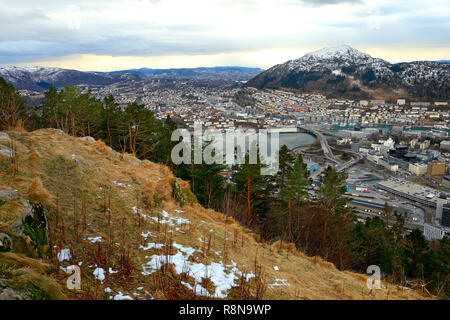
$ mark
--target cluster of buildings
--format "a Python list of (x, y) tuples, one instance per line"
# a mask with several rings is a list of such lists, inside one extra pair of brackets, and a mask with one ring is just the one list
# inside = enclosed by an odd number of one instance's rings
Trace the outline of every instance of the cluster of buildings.
[[(201, 121), (204, 129), (216, 129), (224, 131), (230, 128), (268, 128), (282, 132), (297, 132), (297, 127), (307, 125), (337, 136), (337, 145), (341, 148), (351, 148), (352, 152), (361, 154), (366, 160), (391, 172), (393, 180), (389, 179), (379, 182), (377, 187), (393, 195), (430, 208), (436, 211), (435, 220), (431, 223), (424, 223), (424, 233), (428, 239), (439, 239), (447, 232), (446, 225), (450, 217), (450, 204), (447, 208), (447, 199), (438, 190), (405, 180), (394, 180), (399, 173), (421, 177), (435, 186), (450, 189), (450, 138), (448, 140), (450, 116), (447, 102), (412, 102), (401, 98), (393, 102), (379, 99), (357, 101), (353, 100), (330, 99), (323, 95), (278, 90), (246, 88), (228, 83), (189, 80), (175, 80), (159, 79), (116, 83), (111, 85), (91, 89), (93, 94), (100, 98), (112, 94), (120, 104), (126, 104), (136, 101), (145, 105), (148, 109), (153, 111), (157, 119), (163, 120), (169, 115), (184, 127), (193, 130), (195, 122)], [(319, 170), (319, 164), (310, 161), (307, 168), (311, 173)]]

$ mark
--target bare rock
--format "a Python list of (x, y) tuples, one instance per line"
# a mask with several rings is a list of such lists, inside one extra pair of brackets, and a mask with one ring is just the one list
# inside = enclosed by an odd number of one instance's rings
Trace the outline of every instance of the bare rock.
[(28, 216), (33, 216), (33, 209), (29, 202), (23, 199), (21, 199), (21, 201), (24, 206), (24, 208), (19, 218), (14, 221), (10, 226), (10, 229), (14, 235), (19, 237), (23, 235), (24, 229), (23, 223)]
[(0, 286), (0, 300), (29, 300), (30, 298), (26, 293), (15, 290), (9, 287), (4, 287)]
[(3, 233), (0, 232), (0, 252), (6, 252), (11, 251), (11, 250), (13, 246), (13, 241), (11, 237), (7, 234)]
[(96, 141), (93, 137), (89, 136), (84, 136), (86, 137), (82, 137), (81, 140), (90, 141), (95, 142)]
[(20, 198), (19, 197), (19, 194), (17, 190), (0, 190), (0, 200), (5, 201), (9, 201)]

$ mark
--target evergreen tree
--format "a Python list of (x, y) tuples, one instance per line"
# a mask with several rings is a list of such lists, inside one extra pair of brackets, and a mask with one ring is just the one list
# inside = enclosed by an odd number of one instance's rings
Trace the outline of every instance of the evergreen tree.
[(17, 126), (19, 121), (25, 121), (26, 114), (23, 101), (20, 96), (12, 85), (8, 83), (0, 76), (0, 131), (9, 128), (13, 128)]
[[(264, 215), (267, 209), (267, 204), (268, 190), (270, 179), (266, 176), (261, 175), (261, 169), (266, 166), (262, 162), (258, 151), (257, 156), (256, 163), (250, 163), (250, 158), (248, 153), (245, 154), (245, 163), (234, 168), (238, 169), (233, 178), (236, 185), (236, 190), (242, 199), (243, 197), (246, 204), (246, 221), (248, 225), (256, 221), (255, 215)], [(257, 150), (258, 146), (254, 146), (252, 151)]]
[[(299, 154), (292, 169), (289, 164), (290, 163), (286, 163), (281, 171), (286, 170), (287, 172), (287, 179), (283, 184), (280, 193), (282, 198), (287, 204), (288, 209), (287, 232), (289, 241), (292, 241), (294, 237), (293, 230), (293, 207), (300, 207), (307, 193), (305, 189), (309, 182), (308, 179), (308, 174), (307, 167), (303, 160), (302, 156)], [(291, 168), (288, 172), (287, 168)]]
[(103, 103), (103, 107), (101, 111), (101, 117), (102, 121), (101, 126), (101, 131), (100, 135), (104, 137), (105, 136), (107, 137), (106, 141), (108, 142), (109, 146), (113, 148), (116, 144), (114, 140), (117, 132), (118, 121), (121, 110), (119, 106), (115, 101), (115, 100), (111, 93), (110, 95), (104, 98)]
[(406, 260), (405, 263), (407, 275), (412, 278), (423, 278), (424, 274), (425, 253), (430, 249), (426, 241), (422, 232), (417, 229), (415, 229), (405, 237), (405, 256)]
[(290, 172), (292, 171), (293, 161), (294, 163), (295, 158), (291, 151), (290, 151), (286, 145), (283, 145), (278, 152), (279, 169), (275, 180), (280, 191), (281, 190), (282, 190)]

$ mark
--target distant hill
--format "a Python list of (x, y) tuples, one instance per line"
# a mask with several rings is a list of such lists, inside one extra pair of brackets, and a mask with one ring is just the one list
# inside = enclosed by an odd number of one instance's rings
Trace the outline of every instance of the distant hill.
[(0, 77), (13, 84), (15, 88), (19, 90), (26, 89), (36, 91), (42, 91), (47, 90), (50, 86), (61, 87), (65, 85), (71, 86), (80, 84), (95, 85), (106, 85), (123, 81), (136, 81), (146, 79), (183, 79), (218, 80), (245, 81), (251, 79), (263, 70), (257, 68), (235, 67), (226, 67), (169, 69), (152, 69), (146, 68), (116, 71), (112, 72), (87, 72), (57, 68), (45, 67), (26, 67), (8, 66), (6, 67), (0, 67)]
[(3, 77), (7, 81), (14, 85), (17, 90), (21, 90), (25, 89), (37, 91), (42, 91), (47, 90), (50, 86), (61, 87), (65, 85), (71, 86), (80, 84), (101, 85), (108, 85), (118, 80), (113, 78), (81, 71), (46, 67), (24, 67), (8, 66), (0, 68), (0, 77)]
[[(210, 67), (188, 68), (155, 69), (148, 68), (132, 69), (105, 73), (110, 75), (125, 74), (134, 74), (140, 77), (150, 79), (156, 79), (160, 78), (169, 79), (188, 79), (211, 80), (238, 80), (245, 81), (250, 79), (263, 71), (262, 69), (254, 68), (231, 66), (226, 66), (222, 67)], [(103, 73), (95, 73), (99, 75)]]
[(319, 92), (330, 97), (357, 98), (395, 98), (406, 97), (414, 99), (431, 99), (450, 100), (450, 64), (429, 61), (423, 61), (407, 62), (392, 64), (382, 59), (374, 58), (349, 46), (340, 46), (338, 47), (326, 48), (309, 53), (298, 59), (288, 61), (282, 64), (276, 65), (247, 82), (247, 86), (259, 88), (285, 88), (297, 90), (304, 92)]

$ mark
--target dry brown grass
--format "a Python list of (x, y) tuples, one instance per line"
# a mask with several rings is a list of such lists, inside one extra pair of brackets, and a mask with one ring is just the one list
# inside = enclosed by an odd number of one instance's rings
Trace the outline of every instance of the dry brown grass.
[[(30, 190), (30, 196), (53, 202), (52, 209), (58, 208), (58, 226), (54, 217), (50, 219), (55, 243), (59, 247), (72, 249), (72, 263), (82, 261), (83, 289), (78, 298), (101, 299), (107, 297), (102, 290), (108, 286), (134, 296), (137, 287), (142, 286), (155, 298), (166, 299), (176, 297), (176, 292), (180, 292), (179, 297), (188, 297), (187, 291), (182, 293), (179, 285), (180, 277), (167, 273), (162, 280), (157, 278), (157, 273), (142, 277), (140, 265), (146, 262), (151, 251), (141, 251), (138, 246), (151, 242), (169, 244), (175, 242), (201, 251), (192, 258), (207, 264), (213, 262), (236, 263), (239, 270), (255, 273), (255, 260), (269, 287), (263, 297), (269, 299), (386, 299), (389, 289), (389, 299), (419, 299), (423, 297), (413, 290), (396, 290), (394, 285), (387, 284), (388, 289), (382, 289), (370, 294), (366, 286), (366, 276), (337, 270), (334, 265), (317, 257), (309, 257), (297, 250), (293, 244), (277, 242), (271, 245), (258, 241), (258, 236), (226, 215), (202, 207), (197, 203), (187, 203), (181, 208), (172, 197), (172, 186), (176, 178), (167, 167), (149, 162), (139, 162), (130, 154), (120, 154), (115, 157), (103, 142), (83, 140), (63, 134), (48, 128), (30, 133), (16, 132), (18, 139), (18, 150), (24, 168), (35, 168), (39, 173), (40, 179), (31, 172), (25, 172), (14, 179), (6, 175), (0, 175), (0, 185), (6, 185), (22, 191)], [(129, 276), (124, 273), (110, 275), (102, 285), (94, 279), (90, 265), (94, 264), (98, 245), (83, 239), (102, 236), (103, 263), (116, 270), (120, 268), (121, 247), (132, 252), (129, 263), (135, 269)], [(178, 230), (169, 225), (155, 222), (148, 217), (157, 218), (162, 209), (174, 216), (186, 219), (191, 223), (177, 226)], [(290, 286), (271, 286), (276, 278), (286, 280)], [(142, 219), (131, 209), (136, 206), (148, 219)], [(188, 190), (189, 183), (176, 180), (182, 190)], [(146, 242), (141, 236), (141, 232), (152, 232)], [(39, 156), (34, 160), (28, 156), (33, 149)], [(51, 274), (56, 279), (64, 279), (65, 274)], [(156, 208), (155, 193), (160, 198), (160, 206)], [(62, 240), (62, 220), (65, 234)]]
[(51, 203), (51, 196), (48, 190), (43, 187), (41, 179), (39, 177), (35, 177), (37, 178), (34, 178), (28, 190), (28, 198), (34, 202), (36, 203), (40, 203), (45, 206), (49, 206)]
[(31, 170), (32, 169), (34, 173), (37, 167), (37, 162), (40, 156), (38, 151), (36, 150), (38, 149), (33, 148), (30, 154), (29, 161), (31, 166)]

